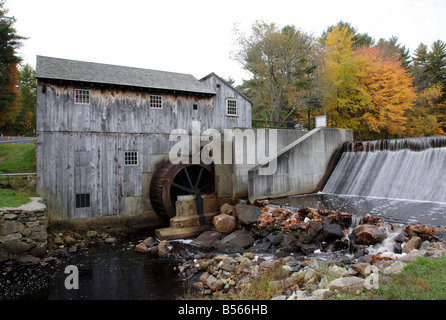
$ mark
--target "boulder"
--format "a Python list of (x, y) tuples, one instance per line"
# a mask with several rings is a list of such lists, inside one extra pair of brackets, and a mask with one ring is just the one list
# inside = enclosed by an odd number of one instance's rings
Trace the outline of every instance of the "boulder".
[(323, 229), (323, 233), (326, 241), (330, 243), (333, 242), (338, 239), (342, 239), (344, 237), (344, 233), (342, 227), (338, 224), (337, 223), (333, 223), (333, 224), (324, 225)]
[(384, 229), (369, 224), (365, 224), (359, 226), (354, 229), (355, 241), (356, 244), (373, 245), (382, 242), (386, 237), (386, 233)]
[(213, 219), (213, 223), (217, 231), (226, 234), (228, 234), (232, 232), (236, 229), (237, 224), (236, 219), (232, 216), (225, 214), (219, 214), (221, 215), (216, 215)]
[(403, 253), (408, 253), (415, 249), (419, 249), (421, 245), (422, 241), (420, 237), (416, 236), (413, 236), (411, 239), (406, 242), (402, 250)]
[(192, 244), (201, 246), (205, 248), (209, 248), (213, 246), (217, 241), (221, 239), (223, 235), (222, 233), (217, 231), (212, 230), (210, 231), (206, 231), (201, 234), (195, 239), (192, 242)]
[(142, 242), (148, 247), (154, 246), (153, 245), (155, 241), (153, 237), (149, 237), (147, 238)]
[(3, 244), (3, 248), (8, 252), (11, 254), (14, 254), (19, 255), (26, 252), (30, 250), (30, 245), (25, 242), (21, 241), (5, 241)]
[(254, 238), (251, 236), (249, 234), (246, 230), (242, 229), (235, 231), (225, 237), (216, 244), (216, 247), (238, 247), (245, 248), (245, 249), (251, 246), (254, 242)]
[(238, 219), (239, 223), (242, 225), (249, 225), (254, 223), (257, 222), (260, 216), (263, 212), (262, 211), (259, 207), (247, 205), (245, 204), (237, 204), (237, 205), (233, 207), (233, 210)]
[(218, 291), (224, 288), (224, 284), (222, 281), (222, 280), (216, 278), (212, 275), (209, 275), (209, 277), (207, 277), (206, 282), (207, 286), (213, 291)]
[(354, 277), (345, 277), (336, 279), (332, 281), (328, 284), (328, 288), (332, 291), (337, 290), (342, 294), (345, 294), (355, 292), (360, 289), (365, 288), (365, 280), (361, 278), (353, 276)]
[(158, 247), (158, 256), (161, 257), (166, 257), (168, 254), (170, 250), (170, 243), (166, 240), (162, 240), (164, 241), (161, 241), (157, 247)]
[(104, 243), (109, 244), (114, 244), (116, 242), (116, 238), (112, 237), (107, 237), (104, 241)]
[(227, 203), (223, 204), (220, 208), (220, 213), (223, 214), (232, 215), (233, 211), (233, 206)]
[(137, 244), (135, 247), (135, 251), (141, 253), (147, 253), (149, 250), (145, 244), (141, 242), (142, 243)]

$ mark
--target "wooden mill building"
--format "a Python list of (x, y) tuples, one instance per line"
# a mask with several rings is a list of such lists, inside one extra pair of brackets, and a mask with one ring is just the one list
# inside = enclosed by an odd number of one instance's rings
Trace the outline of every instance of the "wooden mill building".
[(50, 209), (62, 218), (84, 218), (111, 215), (131, 215), (147, 213), (151, 210), (150, 201), (150, 182), (160, 158), (165, 158), (174, 142), (169, 141), (169, 133), (179, 127), (190, 131), (192, 121), (201, 121), (202, 130), (213, 128), (221, 131), (226, 128), (239, 127), (251, 127), (251, 101), (219, 77), (212, 73), (200, 80), (191, 75), (38, 56), (36, 66), (37, 94), (37, 189), (39, 194), (45, 198)]

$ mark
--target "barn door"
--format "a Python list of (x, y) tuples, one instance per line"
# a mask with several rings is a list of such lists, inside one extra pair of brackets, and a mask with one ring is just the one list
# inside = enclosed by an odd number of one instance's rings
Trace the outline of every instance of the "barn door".
[(85, 218), (91, 216), (91, 210), (90, 187), (90, 151), (76, 151), (75, 155), (74, 182), (74, 189), (75, 195), (74, 200), (75, 214), (75, 218)]

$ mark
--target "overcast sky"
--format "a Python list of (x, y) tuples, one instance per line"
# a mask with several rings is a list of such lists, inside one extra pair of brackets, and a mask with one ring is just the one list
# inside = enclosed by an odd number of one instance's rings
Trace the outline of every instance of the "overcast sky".
[(245, 33), (250, 33), (251, 26), (257, 19), (276, 23), (280, 26), (292, 24), (303, 31), (318, 36), (328, 27), (342, 20), (350, 23), (362, 33), (366, 32), (377, 40), (395, 35), (412, 52), (422, 42), (430, 46), (436, 40), (446, 41), (446, 0), (308, 0), (304, 1), (276, 0), (223, 0), (219, 1), (201, 0), (74, 0), (6, 0), (5, 7), (10, 9), (9, 14), (17, 19), (15, 26), (19, 34), (28, 38), (19, 52), (24, 61), (35, 67), (36, 55), (120, 65), (191, 74), (199, 79), (213, 72), (225, 78), (232, 77), (239, 84), (247, 75), (239, 64), (230, 58), (230, 52), (235, 50), (234, 23)]

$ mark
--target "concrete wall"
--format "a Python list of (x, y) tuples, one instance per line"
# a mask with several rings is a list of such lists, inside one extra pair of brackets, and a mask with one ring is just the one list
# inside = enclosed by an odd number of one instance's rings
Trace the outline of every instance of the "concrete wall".
[[(248, 163), (247, 154), (249, 153), (256, 152), (257, 145), (255, 140), (254, 143), (244, 142), (243, 148), (238, 148), (234, 140), (233, 143), (233, 199), (248, 197), (248, 171), (254, 167), (259, 163), (257, 156), (254, 163)], [(305, 135), (307, 131), (290, 130), (282, 129), (275, 129), (277, 132), (276, 150), (278, 151)], [(266, 130), (266, 134), (265, 137), (266, 141), (265, 145), (266, 149), (265, 155), (269, 155), (269, 151), (267, 146), (269, 139), (269, 129), (252, 128), (255, 134), (255, 137), (258, 137), (258, 130)], [(243, 154), (243, 164), (238, 164), (234, 161), (239, 154)]]
[[(275, 155), (265, 161), (250, 169), (248, 173), (248, 187), (249, 199), (251, 202), (257, 199), (272, 198), (314, 192), (321, 188), (321, 181), (325, 179), (327, 170), (333, 158), (344, 142), (353, 141), (353, 132), (350, 130), (326, 128), (316, 128), (282, 149)], [(271, 175), (259, 175), (259, 169), (263, 167), (267, 167), (274, 158), (277, 162), (277, 169), (275, 173)]]

